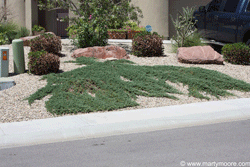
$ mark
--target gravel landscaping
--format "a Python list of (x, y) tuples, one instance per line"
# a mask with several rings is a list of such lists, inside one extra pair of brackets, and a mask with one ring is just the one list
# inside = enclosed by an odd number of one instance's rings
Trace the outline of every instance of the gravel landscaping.
[[(23, 100), (28, 97), (39, 89), (46, 85), (46, 80), (40, 80), (42, 76), (38, 76), (31, 74), (26, 73), (22, 74), (14, 75), (13, 63), (12, 46), (10, 45), (1, 45), (4, 47), (9, 47), (10, 50), (9, 67), (10, 78), (14, 80), (16, 84), (15, 86), (6, 90), (0, 91), (0, 98), (1, 102), (0, 107), (0, 123), (26, 121), (35, 119), (39, 119), (57, 117), (46, 111), (45, 105), (45, 101), (49, 99), (50, 95), (40, 100), (35, 101), (30, 107), (27, 100)], [(164, 44), (165, 49), (163, 57), (151, 57), (143, 58), (130, 55), (130, 60), (140, 65), (146, 65), (150, 66), (157, 65), (170, 65), (188, 67), (199, 67), (212, 70), (216, 70), (237, 79), (250, 83), (250, 66), (237, 65), (233, 65), (225, 62), (224, 65), (206, 65), (184, 64), (178, 62), (175, 53), (171, 53), (170, 50), (171, 48), (169, 44)], [(158, 107), (191, 103), (198, 102), (204, 102), (208, 100), (201, 100), (193, 97), (189, 97), (188, 94), (187, 88), (180, 84), (169, 83), (177, 88), (185, 94), (181, 95), (176, 94), (175, 96), (181, 100), (174, 100), (166, 98), (144, 97), (140, 95), (136, 101), (141, 105), (136, 107), (131, 107), (118, 110), (116, 111), (144, 108)], [(60, 57), (60, 72), (69, 71), (82, 66), (77, 65), (74, 63), (64, 63), (64, 61), (73, 60), (75, 59), (71, 57), (74, 47), (71, 45), (69, 40), (64, 39), (62, 42), (63, 47), (61, 52), (66, 56)], [(221, 101), (222, 100), (241, 98), (250, 98), (250, 92), (229, 91), (237, 96), (221, 97)], [(131, 44), (129, 43), (120, 44), (116, 43), (109, 43), (114, 44), (125, 48), (129, 55), (131, 48)], [(25, 56), (25, 60), (26, 70), (27, 70), (29, 47), (24, 47)], [(214, 97), (209, 96), (214, 102), (220, 99)]]

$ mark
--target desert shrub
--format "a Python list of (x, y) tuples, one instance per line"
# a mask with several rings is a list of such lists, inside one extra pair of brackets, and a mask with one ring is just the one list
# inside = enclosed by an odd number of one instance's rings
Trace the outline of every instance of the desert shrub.
[(43, 27), (38, 25), (35, 25), (32, 27), (32, 31), (38, 31), (36, 32), (45, 31), (47, 30)]
[(150, 32), (144, 31), (146, 32), (137, 33), (132, 41), (132, 54), (133, 54), (140, 57), (147, 57), (162, 56), (163, 54), (164, 48), (162, 44), (163, 44), (161, 36), (160, 36), (155, 32), (154, 31), (152, 35)]
[(50, 34), (42, 34), (30, 41), (31, 52), (34, 52), (44, 50), (48, 52), (48, 53), (59, 54), (60, 51), (62, 50), (61, 39), (60, 37)]
[(16, 38), (18, 38), (25, 37), (30, 35), (30, 31), (25, 27), (20, 27), (18, 31), (17, 30)]
[(6, 33), (1, 33), (0, 31), (0, 45), (3, 45), (7, 43), (8, 41), (8, 37), (7, 39)]
[(34, 52), (29, 52), (28, 56), (29, 58), (29, 64), (28, 62), (29, 71), (30, 73), (38, 75), (42, 75), (50, 73), (57, 73), (59, 69), (60, 65), (60, 61), (59, 56), (55, 55), (51, 53), (49, 53), (45, 51), (38, 51)]
[[(202, 36), (199, 34), (201, 33), (195, 32), (193, 34), (189, 36), (185, 39), (182, 47), (186, 47), (199, 46), (203, 46), (207, 45), (206, 43), (202, 43), (202, 39), (201, 41)], [(176, 53), (179, 47), (178, 48), (178, 43), (172, 43), (172, 51)]]
[(193, 22), (193, 14), (195, 10), (195, 8), (194, 7), (190, 8), (188, 7), (184, 8), (183, 6), (183, 12), (178, 12), (177, 17), (176, 15), (176, 20), (173, 19), (172, 15), (170, 15), (176, 31), (176, 36), (173, 36), (173, 38), (176, 43), (177, 47), (183, 47), (187, 42), (189, 43), (191, 43), (186, 40), (191, 39), (187, 37), (193, 36), (192, 35), (193, 33), (197, 31), (197, 30), (195, 27), (196, 22)]
[(1, 23), (0, 24), (0, 33), (4, 33), (7, 38), (7, 41), (6, 42), (10, 44), (11, 42), (12, 44), (12, 40), (14, 40), (16, 36), (18, 31), (18, 27), (15, 23), (11, 22), (3, 22)]
[(74, 28), (76, 35), (76, 36), (73, 40), (73, 45), (77, 47), (78, 48), (84, 48), (96, 46), (106, 46), (108, 42), (107, 43), (108, 35), (107, 28), (103, 28), (105, 23), (99, 22), (101, 23), (94, 21), (93, 17), (92, 17), (90, 22), (83, 21), (85, 20), (81, 18), (80, 17), (76, 23), (77, 23)]
[(77, 34), (76, 28), (77, 30), (77, 25), (70, 25), (72, 26), (68, 26), (65, 30), (69, 33), (66, 34), (71, 38), (73, 38), (71, 37)]
[(237, 64), (248, 65), (250, 62), (250, 47), (243, 43), (235, 43), (233, 44), (227, 44), (223, 46), (222, 50), (222, 54), (224, 57), (225, 61), (229, 62), (230, 63)]

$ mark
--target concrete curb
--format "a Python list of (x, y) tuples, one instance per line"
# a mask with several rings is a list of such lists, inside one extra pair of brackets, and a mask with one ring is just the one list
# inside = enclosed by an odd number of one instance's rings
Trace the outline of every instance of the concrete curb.
[(91, 138), (133, 133), (152, 131), (174, 128), (199, 125), (247, 119), (250, 119), (250, 98), (244, 98), (235, 100), (219, 101), (205, 102), (172, 106), (123, 111), (119, 111), (99, 113), (94, 113), (45, 119), (10, 123), (4, 123), (0, 124), (0, 148), (23, 146), (64, 141)]

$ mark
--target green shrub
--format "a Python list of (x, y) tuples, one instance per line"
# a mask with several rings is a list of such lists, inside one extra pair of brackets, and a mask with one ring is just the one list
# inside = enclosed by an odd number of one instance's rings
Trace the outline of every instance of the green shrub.
[(243, 43), (235, 43), (233, 44), (227, 44), (223, 46), (222, 50), (222, 54), (224, 57), (225, 61), (229, 62), (230, 63), (237, 64), (248, 65), (250, 62), (250, 47)]
[(8, 41), (8, 37), (7, 39), (6, 33), (0, 33), (0, 45), (3, 45), (7, 43)]
[(32, 27), (32, 31), (40, 32), (41, 31), (45, 31), (45, 28), (41, 26), (35, 25)]
[(137, 27), (137, 23), (132, 21), (128, 21), (126, 24), (126, 25), (132, 27), (130, 28), (134, 28)]
[(18, 31), (18, 27), (15, 23), (11, 22), (2, 22), (4, 23), (0, 23), (0, 33), (5, 33), (6, 36), (8, 40), (7, 39), (7, 43), (12, 43), (12, 40), (14, 40), (16, 36)]
[(77, 30), (77, 26), (75, 25), (70, 25), (72, 26), (68, 26), (65, 30), (69, 33), (66, 34), (71, 37), (73, 36), (71, 35), (76, 35), (77, 33), (76, 28)]
[(138, 37), (139, 36), (152, 35), (157, 35), (158, 37), (163, 39), (163, 36), (161, 36), (156, 32), (150, 33), (152, 32), (145, 31), (141, 31), (143, 32), (137, 33), (134, 37), (134, 39)]
[(17, 32), (16, 38), (18, 38), (25, 37), (30, 35), (30, 31), (25, 27), (20, 27), (18, 31)]
[(132, 54), (133, 54), (140, 57), (147, 57), (162, 56), (164, 51), (164, 49), (162, 39), (156, 32), (151, 33), (146, 31), (147, 32), (142, 32), (135, 35), (134, 39), (132, 41)]
[(81, 18), (80, 17), (76, 25), (76, 37), (73, 41), (73, 45), (74, 45), (78, 48), (84, 48), (96, 46), (106, 46), (108, 42), (107, 41), (109, 36), (108, 35), (107, 28), (104, 28), (104, 23), (97, 23), (96, 21), (90, 22), (91, 23), (85, 21)]
[(113, 32), (126, 32), (126, 30), (122, 29), (108, 29), (108, 31)]
[[(207, 45), (206, 43), (202, 43), (202, 39), (201, 41), (202, 36), (198, 33), (196, 32), (194, 33), (190, 36), (189, 36), (186, 38), (182, 47), (186, 47), (199, 46), (203, 46)], [(178, 43), (172, 43), (172, 51), (176, 53), (178, 49)]]
[(55, 55), (51, 53), (49, 53), (45, 51), (38, 51), (34, 52), (29, 52), (28, 56), (29, 60), (28, 66), (29, 68), (29, 72), (33, 74), (40, 75), (42, 75), (50, 73), (57, 73), (59, 69), (60, 65), (60, 61), (59, 56)]
[(59, 54), (60, 51), (62, 50), (61, 39), (60, 37), (50, 34), (41, 34), (41, 35), (30, 41), (31, 52), (34, 52), (44, 50), (48, 52), (48, 53)]

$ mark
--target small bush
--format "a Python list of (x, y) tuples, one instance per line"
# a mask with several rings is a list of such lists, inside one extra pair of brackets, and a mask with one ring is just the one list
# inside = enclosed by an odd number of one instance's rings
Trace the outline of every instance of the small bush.
[(229, 62), (230, 63), (235, 64), (248, 65), (250, 62), (250, 47), (243, 43), (235, 43), (233, 44), (227, 44), (223, 46), (222, 50), (222, 54), (224, 57), (225, 61)]
[[(194, 33), (193, 34), (189, 36), (185, 39), (182, 47), (186, 47), (199, 46), (204, 46), (208, 44), (202, 43), (201, 37), (202, 39), (202, 36), (198, 33), (196, 32)], [(172, 50), (175, 54), (176, 53), (179, 47), (178, 48), (178, 43), (172, 43)]]
[(70, 26), (65, 29), (68, 33), (67, 34), (71, 39), (72, 37), (73, 36), (77, 34), (77, 29), (76, 31), (77, 27), (76, 25), (72, 25)]
[(135, 35), (134, 39), (132, 41), (132, 54), (133, 54), (140, 57), (149, 57), (162, 56), (164, 51), (164, 49), (162, 39), (155, 31), (152, 35), (150, 32), (143, 32)]
[(32, 31), (38, 31), (36, 32), (45, 31), (47, 30), (43, 27), (38, 25), (35, 25), (32, 27)]
[(7, 39), (6, 33), (1, 33), (0, 31), (0, 45), (3, 45), (7, 43), (8, 41), (8, 37)]
[(18, 31), (17, 32), (16, 38), (18, 38), (25, 37), (30, 35), (30, 31), (25, 27), (20, 27)]
[(108, 29), (104, 27), (103, 23), (100, 24), (93, 21), (94, 22), (87, 23), (82, 19), (80, 18), (77, 23), (75, 27), (73, 29), (77, 30), (76, 31), (76, 36), (73, 40), (73, 45), (77, 47), (78, 48), (84, 48), (96, 46), (107, 46), (108, 42), (108, 38), (109, 36), (107, 30)]
[(50, 34), (41, 34), (41, 35), (34, 39), (30, 41), (31, 52), (34, 52), (44, 50), (48, 52), (48, 53), (59, 54), (60, 51), (62, 50), (61, 39), (60, 37)]
[(30, 73), (38, 75), (42, 75), (50, 73), (57, 73), (59, 69), (60, 65), (60, 61), (59, 56), (55, 55), (51, 53), (47, 53), (46, 51), (38, 51), (34, 52), (29, 52), (29, 64), (28, 62), (29, 71)]
[(18, 31), (18, 27), (15, 23), (11, 22), (2, 22), (4, 23), (0, 23), (0, 33), (4, 33), (7, 38), (7, 42), (8, 44), (12, 43), (12, 40), (14, 40), (16, 36)]

